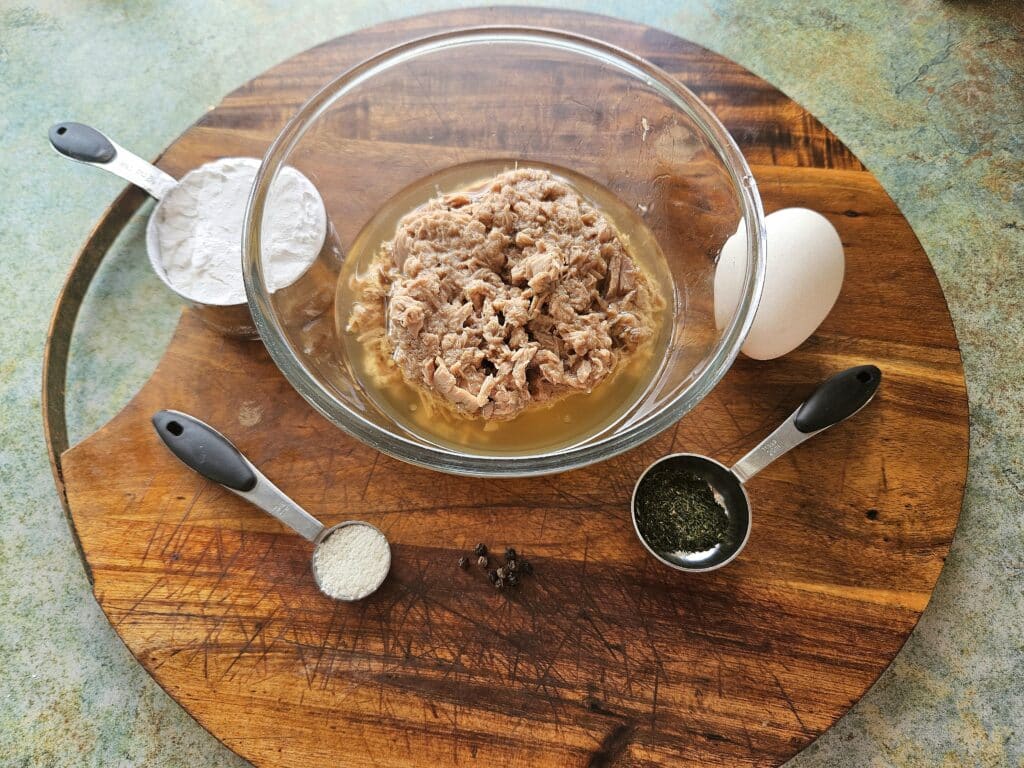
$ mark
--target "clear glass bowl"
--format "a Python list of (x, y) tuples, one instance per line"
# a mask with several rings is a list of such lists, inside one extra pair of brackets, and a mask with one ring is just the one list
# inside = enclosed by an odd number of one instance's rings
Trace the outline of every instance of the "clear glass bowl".
[[(476, 476), (525, 476), (563, 471), (606, 459), (634, 447), (675, 423), (705, 397), (728, 370), (749, 330), (763, 283), (764, 226), (761, 202), (746, 162), (725, 128), (694, 94), (653, 64), (605, 43), (560, 31), (513, 27), (469, 28), (431, 36), (394, 47), (350, 69), (313, 96), (289, 122), (267, 152), (251, 196), (243, 237), (244, 278), (253, 319), (267, 349), (290, 383), (315, 408), (341, 429), (386, 454), (440, 471)], [(667, 258), (674, 297), (672, 338), (650, 386), (611, 427), (578, 443), (528, 455), (499, 455), (446, 449), (399, 423), (379, 408), (350, 369), (335, 334), (332, 304), (340, 265), (362, 229), (384, 203), (415, 182), (456, 164), (486, 160), (559, 166), (581, 174), (607, 188), (641, 216)], [(266, 201), (281, 167), (294, 166), (317, 184), (327, 208), (334, 257), (292, 288), (269, 293), (264, 278), (260, 236)], [(741, 298), (725, 328), (716, 328), (713, 291), (714, 268), (723, 243), (741, 226), (746, 230), (748, 247)]]

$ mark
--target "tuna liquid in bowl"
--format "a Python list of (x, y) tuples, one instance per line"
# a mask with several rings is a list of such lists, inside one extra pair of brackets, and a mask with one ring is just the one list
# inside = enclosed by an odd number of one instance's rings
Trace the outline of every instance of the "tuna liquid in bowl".
[[(749, 331), (763, 282), (764, 226), (760, 200), (747, 164), (727, 131), (695, 95), (659, 68), (609, 44), (554, 30), (489, 26), (433, 35), (387, 50), (340, 75), (305, 104), (269, 148), (251, 196), (243, 238), (244, 279), (254, 322), (272, 358), (299, 393), (335, 425), (383, 453), (436, 470), (478, 476), (525, 476), (563, 471), (612, 457), (665, 430), (702, 400), (728, 370)], [(302, 294), (267, 291), (259, 238), (266, 204), (280, 169), (291, 166), (314, 182), (324, 201), (335, 260), (318, 271)], [(746, 273), (740, 300), (724, 328), (716, 327), (713, 291), (715, 265), (723, 244), (741, 226), (747, 233)]]

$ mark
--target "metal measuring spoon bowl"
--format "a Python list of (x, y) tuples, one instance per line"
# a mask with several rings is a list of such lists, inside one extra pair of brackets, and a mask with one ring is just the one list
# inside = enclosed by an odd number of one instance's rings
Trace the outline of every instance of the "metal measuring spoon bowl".
[[(665, 456), (653, 463), (643, 472), (635, 485), (631, 501), (631, 514), (635, 533), (645, 548), (661, 563), (678, 570), (690, 572), (706, 572), (722, 567), (736, 558), (747, 544), (752, 524), (750, 501), (744, 483), (788, 451), (817, 434), (855, 414), (872, 400), (881, 381), (881, 372), (875, 365), (862, 365), (848, 369), (829, 378), (784, 422), (755, 448), (730, 468), (711, 458), (697, 454), (681, 453)], [(638, 494), (654, 469), (669, 466), (694, 475), (708, 484), (723, 508), (729, 521), (729, 530), (722, 542), (703, 552), (666, 552), (655, 549), (644, 539), (638, 517)]]
[[(384, 581), (390, 569), (391, 559), (390, 546), (383, 532), (369, 523), (362, 521), (346, 521), (327, 528), (268, 480), (224, 435), (191, 415), (173, 410), (161, 410), (151, 418), (158, 435), (179, 460), (204, 477), (224, 487), (277, 519), (315, 545), (310, 560), (316, 586), (328, 597), (347, 602), (365, 598), (377, 590)], [(317, 569), (318, 553), (338, 530), (358, 526), (375, 533), (374, 540), (379, 558), (353, 591), (326, 590), (323, 575)]]
[[(315, 539), (312, 560), (312, 569), (315, 581), (321, 592), (337, 600), (352, 601), (363, 599), (377, 590), (385, 579), (390, 569), (391, 559), (390, 547), (386, 537), (377, 527), (362, 521), (344, 521), (323, 530)], [(359, 572), (359, 578), (352, 584), (337, 584), (337, 574), (332, 574), (330, 564), (321, 564), (321, 559), (331, 557), (333, 546), (337, 539), (331, 538), (343, 529), (347, 532), (360, 530), (369, 535), (369, 539), (363, 543), (376, 550), (376, 556), (370, 559)]]
[[(634, 529), (643, 546), (658, 560), (671, 567), (688, 571), (707, 571), (723, 566), (738, 555), (745, 545), (750, 532), (750, 513), (749, 500), (742, 484), (729, 468), (710, 458), (696, 454), (678, 453), (665, 456), (651, 464), (639, 478), (634, 489), (631, 506)], [(647, 541), (641, 531), (637, 499), (646, 481), (656, 469), (669, 467), (680, 472), (694, 476), (707, 483), (715, 494), (716, 500), (724, 509), (729, 523), (727, 532), (723, 541), (706, 550), (698, 552), (675, 551), (667, 552), (658, 550)]]

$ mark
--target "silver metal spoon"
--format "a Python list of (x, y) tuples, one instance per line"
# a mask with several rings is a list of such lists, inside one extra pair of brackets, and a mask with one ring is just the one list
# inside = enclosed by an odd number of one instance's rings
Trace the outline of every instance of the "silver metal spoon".
[[(386, 578), (391, 562), (390, 547), (384, 534), (374, 526), (362, 521), (346, 521), (327, 528), (268, 480), (224, 435), (191, 415), (173, 410), (161, 410), (152, 417), (152, 422), (159, 436), (179, 460), (204, 477), (224, 487), (277, 519), (315, 545), (311, 565), (317, 586), (326, 596), (343, 601), (353, 601), (365, 598), (377, 590)], [(381, 562), (374, 572), (379, 572), (379, 579), (362, 585), (359, 592), (348, 594), (333, 593), (324, 588), (323, 575), (317, 568), (317, 552), (327, 539), (338, 530), (354, 526), (363, 526), (376, 532), (383, 540), (386, 550), (386, 563)]]
[[(643, 546), (660, 562), (677, 570), (699, 572), (715, 570), (734, 560), (744, 548), (749, 538), (751, 527), (751, 507), (744, 483), (785, 453), (817, 434), (855, 414), (872, 400), (881, 381), (881, 372), (875, 365), (862, 365), (848, 369), (829, 378), (784, 422), (755, 448), (737, 462), (731, 469), (708, 457), (696, 454), (682, 453), (668, 455), (651, 464), (638, 479), (631, 499), (631, 513), (635, 531)], [(641, 531), (637, 498), (652, 471), (664, 466), (698, 477), (709, 485), (724, 508), (729, 521), (729, 533), (723, 542), (703, 552), (667, 552), (657, 550), (646, 541)]]
[(146, 250), (152, 270), (168, 289), (186, 303), (194, 308), (201, 319), (216, 330), (228, 336), (243, 338), (257, 338), (257, 333), (250, 314), (247, 302), (215, 303), (200, 301), (173, 284), (169, 278), (160, 253), (160, 242), (157, 223), (162, 201), (179, 182), (172, 176), (127, 150), (96, 129), (80, 123), (67, 121), (54, 124), (49, 131), (49, 139), (53, 148), (64, 157), (105, 170), (141, 188), (158, 201), (148, 221), (146, 231)]

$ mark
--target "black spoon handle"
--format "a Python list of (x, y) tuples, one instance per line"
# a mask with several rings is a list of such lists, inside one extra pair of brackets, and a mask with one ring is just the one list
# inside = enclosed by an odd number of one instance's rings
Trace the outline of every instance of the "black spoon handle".
[(193, 416), (178, 411), (161, 410), (152, 417), (152, 422), (159, 436), (179, 460), (204, 477), (227, 488), (277, 519), (311, 542), (316, 540), (325, 527), (259, 472), (224, 435)]
[(51, 145), (59, 153), (67, 158), (103, 169), (141, 188), (159, 201), (177, 185), (177, 181), (167, 173), (120, 146), (96, 129), (84, 124), (64, 120), (51, 126), (48, 134)]
[(812, 433), (836, 424), (854, 414), (870, 402), (874, 396), (881, 382), (881, 371), (875, 365), (860, 365), (835, 374), (823, 383), (800, 407), (796, 414), (794, 421), (796, 428), (802, 433)]
[(107, 163), (113, 160), (117, 154), (116, 146), (104, 134), (89, 126), (75, 122), (61, 122), (52, 126), (49, 131), (49, 139), (52, 146), (60, 153), (77, 161), (93, 163)]
[(829, 378), (785, 421), (756, 447), (742, 458), (732, 467), (732, 471), (741, 482), (746, 482), (776, 459), (819, 432), (848, 418), (868, 404), (876, 392), (881, 381), (881, 372), (875, 365), (861, 365), (844, 371)]
[(171, 410), (161, 410), (152, 417), (152, 422), (159, 436), (176, 457), (189, 467), (204, 477), (235, 491), (246, 492), (256, 487), (257, 477), (250, 464), (226, 437), (203, 422), (187, 414)]

